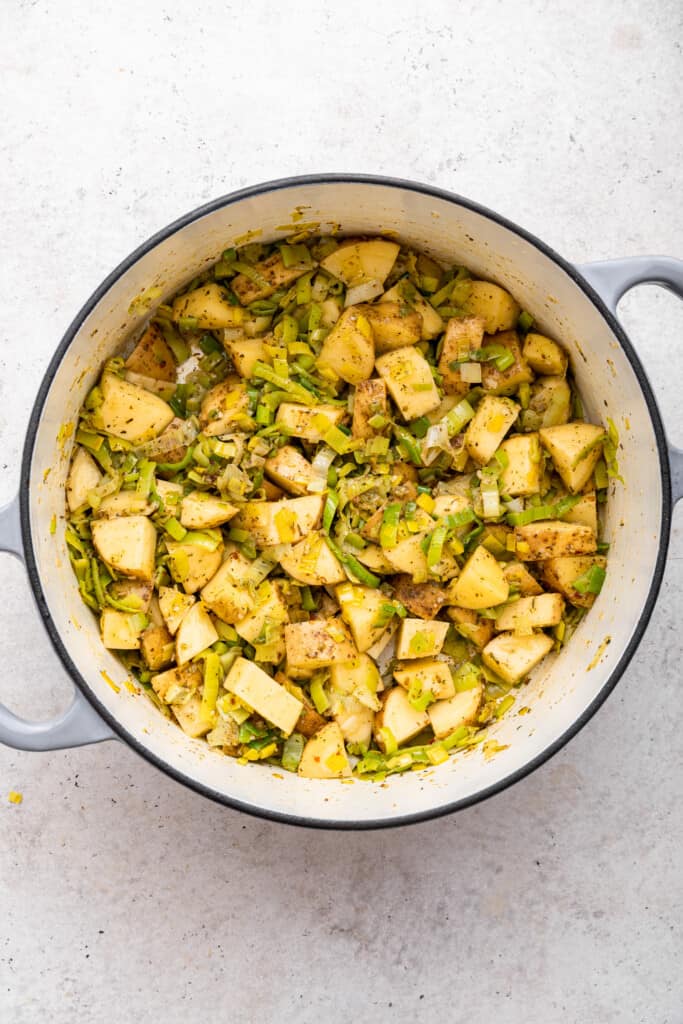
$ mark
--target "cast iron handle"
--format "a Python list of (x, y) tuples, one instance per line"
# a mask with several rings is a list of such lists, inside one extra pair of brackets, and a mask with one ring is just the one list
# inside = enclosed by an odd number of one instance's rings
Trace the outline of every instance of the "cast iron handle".
[[(69, 748), (116, 738), (116, 734), (104, 723), (79, 690), (75, 688), (72, 702), (65, 712), (56, 718), (43, 722), (31, 722), (16, 715), (0, 703), (0, 742), (17, 749), (39, 751)], [(0, 551), (9, 552), (24, 562), (24, 555), (19, 512), (19, 496), (0, 510)]]
[[(670, 290), (683, 300), (683, 260), (660, 256), (644, 256), (595, 262), (577, 266), (578, 270), (599, 295), (612, 312), (616, 313), (618, 303), (625, 293), (637, 285), (646, 283), (659, 285)], [(683, 451), (670, 444), (668, 446), (672, 493), (672, 499), (674, 506), (683, 496)]]

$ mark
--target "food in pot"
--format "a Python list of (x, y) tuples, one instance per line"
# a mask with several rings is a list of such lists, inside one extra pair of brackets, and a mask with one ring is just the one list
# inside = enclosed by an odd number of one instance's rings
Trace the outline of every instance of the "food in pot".
[(535, 666), (565, 643), (599, 592), (605, 576), (607, 545), (600, 540), (600, 507), (617, 470), (615, 429), (585, 421), (563, 346), (541, 332), (506, 289), (385, 238), (310, 237), (304, 232), (282, 244), (250, 244), (225, 251), (219, 261), (158, 310), (143, 332), (106, 364), (82, 408), (67, 486), (67, 541), (81, 596), (100, 620), (103, 644), (116, 652), (163, 714), (218, 752), (318, 779), (371, 778), (444, 762), (452, 752), (485, 741), (489, 724), (523, 707), (525, 682)]

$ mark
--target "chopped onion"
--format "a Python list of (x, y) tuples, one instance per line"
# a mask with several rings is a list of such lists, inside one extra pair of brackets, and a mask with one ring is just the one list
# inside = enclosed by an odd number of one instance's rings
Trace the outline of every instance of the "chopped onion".
[(384, 289), (383, 284), (376, 279), (373, 279), (349, 288), (346, 293), (345, 306), (347, 307), (359, 303), (370, 301), (383, 293)]
[(482, 379), (482, 371), (481, 364), (477, 362), (465, 362), (460, 365), (460, 376), (462, 381), (468, 383), (481, 383)]

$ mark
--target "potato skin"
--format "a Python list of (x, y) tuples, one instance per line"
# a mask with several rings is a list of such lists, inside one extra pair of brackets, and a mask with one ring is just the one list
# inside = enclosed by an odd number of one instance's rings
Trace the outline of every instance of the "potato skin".
[(175, 380), (176, 372), (176, 366), (172, 351), (166, 342), (160, 329), (156, 324), (150, 324), (125, 362), (126, 369), (155, 380), (171, 382)]
[(392, 579), (394, 597), (403, 604), (410, 613), (420, 618), (427, 619), (434, 619), (447, 600), (447, 594), (444, 588), (435, 582), (414, 583), (408, 574), (400, 574)]

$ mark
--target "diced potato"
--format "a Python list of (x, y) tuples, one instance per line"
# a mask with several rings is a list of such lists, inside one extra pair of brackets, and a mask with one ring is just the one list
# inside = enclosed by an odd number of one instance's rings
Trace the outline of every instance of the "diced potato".
[(381, 548), (374, 544), (369, 544), (366, 548), (356, 553), (357, 559), (364, 565), (375, 573), (381, 575), (390, 575), (396, 572), (395, 566), (387, 559), (386, 555)]
[(434, 506), (431, 514), (437, 519), (450, 515), (456, 515), (471, 507), (471, 502), (468, 497), (458, 494), (441, 494), (434, 497)]
[(320, 266), (333, 276), (341, 280), (348, 287), (353, 287), (363, 283), (376, 281), (382, 284), (388, 275), (397, 257), (400, 247), (397, 243), (377, 238), (365, 241), (354, 241), (343, 243), (334, 251), (322, 260)]
[(418, 659), (432, 657), (440, 653), (449, 628), (448, 623), (437, 620), (426, 620), (418, 618), (404, 618), (401, 622), (399, 629), (396, 652), (396, 656), (399, 660)]
[(291, 284), (310, 269), (304, 266), (285, 267), (279, 252), (275, 252), (265, 259), (255, 264), (253, 269), (260, 277), (261, 281), (254, 280), (241, 273), (231, 280), (231, 287), (244, 307), (257, 300), (267, 298), (280, 288)]
[(555, 341), (543, 335), (533, 332), (529, 332), (526, 337), (523, 349), (523, 357), (530, 366), (536, 373), (544, 375), (555, 375), (564, 376), (567, 369), (568, 359), (566, 351)]
[(310, 484), (317, 484), (321, 481), (314, 472), (311, 464), (297, 449), (290, 445), (284, 445), (272, 455), (266, 459), (264, 466), (265, 472), (273, 481), (290, 494), (300, 496), (308, 494)]
[(444, 587), (434, 582), (414, 583), (410, 575), (398, 575), (394, 581), (394, 596), (412, 615), (425, 619), (433, 619), (447, 601), (447, 594)]
[(151, 684), (158, 697), (166, 704), (179, 704), (197, 691), (201, 687), (203, 680), (203, 672), (201, 666), (197, 664), (188, 664), (188, 665), (167, 670), (152, 677)]
[(484, 336), (484, 346), (492, 344), (501, 345), (511, 353), (515, 361), (505, 370), (499, 370), (494, 359), (482, 363), (482, 386), (484, 390), (492, 394), (503, 395), (514, 394), (522, 383), (530, 383), (533, 379), (533, 373), (523, 357), (516, 331), (509, 331), (492, 337)]
[(236, 371), (243, 379), (250, 379), (256, 362), (263, 361), (265, 355), (264, 338), (258, 337), (253, 338), (245, 337), (234, 338), (230, 337), (224, 337), (224, 346), (231, 358)]
[(446, 394), (459, 395), (466, 394), (471, 385), (462, 380), (460, 370), (451, 368), (451, 362), (466, 361), (470, 353), (482, 347), (485, 323), (481, 317), (475, 316), (469, 316), (463, 318), (453, 317), (448, 321), (442, 345), (438, 368), (443, 378), (443, 387)]
[(184, 617), (195, 602), (195, 597), (171, 587), (159, 587), (158, 598), (162, 616), (170, 633), (175, 635)]
[[(297, 722), (296, 731), (300, 733), (308, 739), (326, 724), (327, 720), (322, 716), (304, 698), (304, 707)], [(299, 692), (294, 694), (297, 697), (299, 693), (304, 697), (303, 691), (297, 688)], [(280, 673), (276, 673), (276, 680), (283, 675)], [(293, 687), (294, 683), (289, 683), (289, 687)]]
[(289, 621), (288, 607), (283, 594), (282, 585), (275, 581), (265, 580), (257, 589), (255, 596), (255, 608), (244, 617), (235, 623), (235, 629), (239, 636), (257, 648), (257, 660), (266, 663), (279, 663), (285, 656), (284, 633), (284, 624)]
[(151, 580), (154, 574), (157, 534), (154, 526), (147, 516), (136, 515), (106, 519), (92, 520), (91, 527), (93, 544), (101, 558), (116, 571), (124, 575), (143, 580)]
[(367, 749), (371, 741), (374, 718), (374, 710), (359, 701), (355, 696), (339, 692), (332, 689), (330, 693), (330, 710), (341, 731), (345, 741)]
[(496, 630), (501, 631), (544, 628), (555, 626), (561, 621), (565, 603), (561, 593), (544, 593), (537, 596), (522, 597), (501, 609), (496, 619)]
[(441, 402), (433, 377), (431, 367), (419, 350), (413, 347), (404, 347), (381, 355), (375, 362), (377, 371), (386, 382), (388, 389), (404, 420), (413, 420), (436, 408)]
[(275, 421), (278, 426), (286, 428), (294, 436), (312, 443), (321, 443), (324, 435), (331, 426), (340, 424), (346, 415), (346, 408), (342, 407), (322, 404), (311, 407), (294, 403), (282, 402), (278, 408)]
[(469, 294), (462, 307), (470, 314), (484, 319), (486, 332), (489, 334), (514, 328), (520, 313), (520, 307), (510, 294), (499, 286), (486, 281), (475, 280), (470, 283)]
[(503, 441), (498, 450), (507, 457), (508, 463), (501, 473), (499, 479), (499, 486), (502, 493), (512, 496), (524, 496), (538, 493), (541, 485), (542, 471), (542, 455), (538, 433), (528, 433), (515, 435)]
[(428, 707), (427, 712), (433, 731), (438, 739), (444, 738), (462, 726), (475, 722), (483, 694), (483, 689), (480, 685), (471, 689), (462, 691), (447, 699), (438, 701)]
[(351, 307), (345, 310), (326, 338), (316, 362), (319, 372), (324, 376), (331, 375), (334, 379), (339, 378), (354, 385), (371, 377), (374, 367), (375, 353), (372, 326), (366, 316), (355, 307)]
[(388, 417), (388, 409), (387, 392), (385, 380), (374, 378), (357, 383), (355, 391), (352, 426), (352, 434), (354, 438), (367, 439), (382, 433), (382, 429), (376, 429), (369, 425), (368, 421), (376, 415)]
[(537, 561), (569, 555), (577, 555), (590, 554), (596, 550), (596, 537), (593, 531), (585, 525), (553, 520), (543, 520), (515, 528), (516, 554), (521, 561)]
[(583, 489), (590, 480), (596, 465), (602, 454), (602, 442), (605, 438), (605, 430), (600, 426), (579, 421), (541, 429), (539, 433), (541, 442), (552, 458), (554, 465), (564, 484), (571, 493), (577, 493)]
[(488, 643), (494, 632), (493, 623), (488, 619), (479, 617), (475, 611), (452, 605), (446, 608), (446, 613), (454, 624), (457, 632), (464, 638), (480, 649)]
[(98, 518), (103, 517), (131, 516), (136, 515), (149, 515), (154, 511), (154, 507), (146, 496), (140, 494), (135, 491), (120, 491), (115, 494), (108, 495), (102, 499), (95, 513)]
[(397, 543), (395, 547), (384, 551), (385, 558), (394, 566), (394, 571), (410, 575), (414, 583), (423, 583), (428, 581), (430, 575), (435, 579), (444, 580), (449, 579), (458, 574), (458, 565), (454, 557), (445, 550), (442, 555), (440, 561), (430, 568), (422, 544), (428, 534), (428, 530), (410, 535)]
[(519, 591), (522, 596), (533, 596), (543, 593), (542, 588), (533, 576), (521, 562), (517, 561), (511, 561), (503, 564), (503, 573), (511, 589), (514, 588)]
[(573, 508), (562, 517), (565, 522), (580, 523), (587, 526), (597, 534), (598, 530), (598, 507), (596, 491), (590, 491), (582, 494), (580, 499)]
[(364, 652), (371, 648), (389, 626), (391, 620), (383, 616), (383, 611), (393, 603), (379, 590), (347, 582), (337, 586), (335, 591), (343, 619), (349, 626), (356, 646), (359, 652)]
[(518, 636), (514, 633), (501, 633), (488, 643), (482, 653), (482, 659), (485, 665), (500, 676), (507, 683), (514, 684), (524, 677), (546, 656), (553, 646), (553, 639), (545, 633), (537, 633), (527, 636)]
[(189, 736), (196, 739), (205, 736), (212, 728), (212, 724), (202, 715), (201, 704), (201, 699), (196, 693), (182, 703), (177, 703), (170, 705), (173, 713), (183, 731)]
[(218, 634), (207, 610), (203, 603), (196, 601), (183, 618), (177, 631), (175, 640), (176, 648), (176, 660), (178, 665), (183, 665), (209, 647), (219, 639)]
[(308, 740), (305, 747), (297, 770), (299, 776), (314, 779), (336, 779), (351, 776), (351, 767), (345, 750), (343, 733), (339, 725), (336, 721), (327, 724)]
[(155, 324), (150, 324), (125, 362), (126, 369), (140, 375), (158, 381), (171, 382), (175, 380), (176, 374), (176, 365), (172, 351), (166, 342), (160, 328)]
[(184, 496), (181, 503), (180, 522), (187, 529), (205, 529), (217, 527), (230, 520), (238, 513), (238, 508), (223, 499), (209, 493), (196, 490)]
[(399, 746), (415, 736), (429, 725), (429, 718), (427, 712), (416, 710), (410, 703), (406, 690), (401, 686), (395, 686), (385, 693), (381, 710), (375, 715), (374, 730), (375, 739), (381, 750), (385, 751), (387, 736), (383, 730), (387, 730), (391, 737)]
[(102, 643), (106, 648), (120, 650), (134, 650), (140, 648), (141, 636), (145, 624), (140, 622), (141, 615), (126, 613), (107, 607), (101, 612), (100, 624)]
[(532, 384), (529, 409), (524, 411), (523, 416), (524, 429), (534, 429), (545, 428), (566, 423), (570, 419), (572, 400), (570, 387), (566, 379), (560, 376), (549, 376), (541, 378)]
[(110, 584), (108, 591), (111, 597), (118, 601), (126, 603), (131, 611), (149, 613), (152, 605), (154, 590), (152, 581), (141, 581), (129, 579), (123, 579)]
[(455, 694), (455, 688), (451, 672), (447, 663), (430, 658), (412, 660), (406, 664), (398, 663), (393, 672), (393, 676), (396, 682), (407, 690), (415, 689), (419, 694), (431, 693), (434, 700), (441, 700), (451, 697)]
[(380, 702), (377, 695), (382, 686), (378, 668), (372, 657), (367, 653), (360, 653), (352, 661), (341, 663), (337, 662), (330, 667), (330, 684), (333, 690), (343, 694), (352, 695), (363, 704), (373, 710), (379, 710)]
[(469, 557), (458, 578), (449, 589), (453, 603), (466, 609), (477, 610), (498, 605), (508, 599), (509, 586), (501, 566), (492, 554), (480, 544)]
[(174, 417), (173, 410), (163, 399), (140, 387), (120, 378), (116, 374), (105, 372), (102, 376), (99, 387), (102, 395), (102, 402), (93, 414), (93, 424), (97, 429), (135, 444), (140, 444), (158, 436), (169, 424)]
[[(197, 327), (211, 330), (241, 326), (244, 316), (244, 311), (238, 306), (232, 305), (227, 298), (224, 290), (219, 283), (205, 283), (205, 284), (175, 299), (173, 303), (173, 319), (177, 321), (184, 318), (191, 318), (195, 320)], [(231, 282), (233, 289), (235, 282)]]
[(279, 560), (284, 571), (295, 580), (308, 585), (323, 586), (332, 585), (343, 582), (346, 578), (344, 570), (336, 557), (332, 552), (321, 533), (313, 532), (284, 553)]
[(345, 626), (341, 620), (336, 617), (289, 624), (285, 626), (285, 637), (287, 664), (288, 669), (307, 671), (327, 667), (336, 663), (352, 661), (358, 653)]
[(169, 570), (174, 580), (181, 583), (187, 594), (192, 594), (204, 587), (216, 574), (221, 564), (222, 556), (222, 550), (220, 546), (215, 550), (210, 550), (202, 545), (191, 543), (172, 541), (167, 538), (165, 542), (169, 555)]
[(269, 675), (254, 663), (244, 658), (240, 657), (235, 660), (224, 681), (224, 688), (234, 694), (240, 700), (288, 736), (294, 729), (303, 709), (303, 703), (295, 697)]
[(82, 507), (88, 499), (89, 492), (98, 486), (103, 476), (92, 456), (83, 448), (79, 446), (76, 450), (68, 475), (66, 487), (67, 501), (69, 510), (73, 512)]
[(230, 375), (206, 394), (202, 402), (199, 416), (200, 424), (204, 433), (208, 436), (214, 436), (230, 432), (251, 422), (248, 415), (249, 400), (246, 385), (240, 378), (234, 375)]
[(253, 563), (243, 555), (235, 545), (229, 543), (225, 548), (223, 562), (201, 591), (201, 598), (214, 614), (226, 623), (233, 624), (246, 616), (255, 606), (254, 587), (260, 579), (254, 577)]
[(409, 279), (404, 278), (383, 294), (382, 302), (398, 302), (401, 306), (419, 313), (421, 318), (421, 340), (426, 341), (431, 340), (438, 336), (443, 330), (443, 321), (441, 317), (428, 300), (421, 295)]
[(151, 625), (141, 634), (140, 645), (143, 657), (149, 669), (153, 671), (158, 671), (165, 668), (174, 661), (174, 644), (171, 634), (165, 626)]
[(580, 593), (574, 586), (575, 581), (595, 565), (605, 570), (607, 563), (606, 556), (596, 555), (570, 556), (552, 558), (544, 562), (542, 567), (543, 577), (548, 585), (564, 594), (574, 606), (587, 608), (591, 607), (595, 600), (596, 595), (591, 593)]
[(481, 465), (487, 464), (492, 457), (519, 414), (519, 406), (509, 398), (486, 395), (480, 402), (465, 434), (465, 445), (471, 457)]
[(261, 548), (286, 543), (295, 543), (318, 527), (322, 516), (323, 500), (322, 495), (311, 495), (306, 497), (290, 498), (275, 502), (255, 501), (245, 504), (233, 521), (234, 526), (249, 532), (255, 544)]
[(234, 756), (238, 756), (240, 752), (239, 733), (239, 727), (234, 719), (230, 718), (226, 719), (218, 717), (211, 730), (206, 736), (207, 744), (213, 748), (221, 748), (224, 753)]
[(357, 307), (369, 321), (372, 327), (375, 345), (375, 351), (379, 354), (406, 346), (417, 344), (422, 338), (422, 318), (419, 312), (408, 309), (405, 304), (383, 300), (377, 303), (364, 305)]

